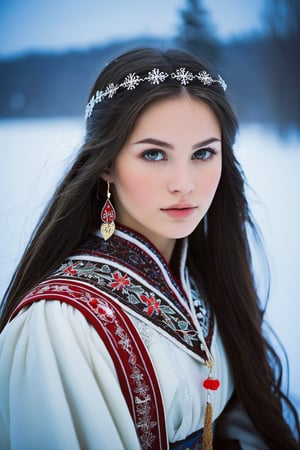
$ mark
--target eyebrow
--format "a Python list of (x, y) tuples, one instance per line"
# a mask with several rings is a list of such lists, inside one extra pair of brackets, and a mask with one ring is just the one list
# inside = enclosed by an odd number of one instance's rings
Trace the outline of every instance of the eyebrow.
[[(141, 140), (134, 143), (134, 145), (139, 144), (150, 144), (155, 145), (169, 149), (173, 150), (174, 146), (171, 144), (157, 139), (151, 138), (147, 138), (142, 140)], [(207, 139), (192, 146), (192, 149), (196, 149), (215, 142), (221, 142), (221, 139), (214, 137), (212, 137)]]

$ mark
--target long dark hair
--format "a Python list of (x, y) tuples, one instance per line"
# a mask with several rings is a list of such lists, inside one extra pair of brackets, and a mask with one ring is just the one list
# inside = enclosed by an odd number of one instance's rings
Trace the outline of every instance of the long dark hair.
[[(222, 129), (222, 153), (223, 163), (221, 179), (214, 199), (206, 217), (191, 235), (188, 258), (188, 265), (193, 275), (205, 291), (216, 317), (233, 373), (236, 399), (241, 401), (251, 420), (269, 448), (289, 450), (299, 448), (292, 432), (284, 419), (282, 401), (286, 402), (295, 419), (295, 433), (299, 434), (299, 424), (296, 412), (280, 388), (280, 382), (275, 375), (281, 367), (279, 359), (262, 332), (263, 314), (255, 287), (248, 238), (248, 228), (255, 230), (244, 192), (244, 176), (232, 150), (237, 129), (237, 120), (219, 83), (207, 85), (195, 80), (184, 86), (170, 77), (159, 85), (151, 85), (146, 81), (133, 90), (121, 89), (111, 98), (107, 97), (95, 105), (91, 117), (87, 117), (85, 141), (73, 165), (60, 184), (34, 232), (6, 293), (0, 325), (1, 330), (7, 322), (12, 311), (28, 291), (50, 274), (57, 265), (72, 252), (99, 223), (99, 199), (104, 202), (105, 192), (99, 175), (112, 166), (119, 152), (133, 128), (137, 118), (145, 108), (154, 102), (166, 98), (180, 96), (183, 92), (206, 103), (214, 112)], [(131, 72), (144, 77), (154, 68), (170, 73), (183, 66), (193, 74), (205, 70), (211, 73), (199, 60), (185, 52), (174, 50), (162, 51), (150, 48), (142, 48), (125, 53), (106, 66), (96, 81), (89, 98), (98, 90), (102, 90), (111, 83), (118, 84)]]

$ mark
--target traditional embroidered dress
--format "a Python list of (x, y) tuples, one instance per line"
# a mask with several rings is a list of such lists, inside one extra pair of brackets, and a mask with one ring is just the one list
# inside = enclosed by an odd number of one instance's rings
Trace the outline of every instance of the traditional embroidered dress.
[[(172, 273), (162, 256), (148, 241), (128, 230), (119, 227), (111, 239), (106, 242), (97, 235), (92, 236), (44, 282), (33, 290), (27, 298), (35, 295), (39, 300), (28, 307), (24, 306), (5, 328), (0, 339), (0, 423), (1, 449), (25, 450), (98, 449), (131, 450), (158, 448), (159, 422), (165, 418), (167, 448), (193, 448), (193, 437), (203, 426), (206, 392), (201, 383), (207, 376), (205, 345), (209, 348), (214, 360), (214, 375), (221, 380), (221, 387), (212, 396), (215, 419), (219, 416), (232, 394), (233, 384), (225, 352), (212, 314), (190, 278), (186, 268), (187, 241), (183, 241), (178, 280)], [(97, 315), (104, 325), (103, 339), (74, 302)], [(244, 436), (246, 449), (256, 448), (257, 441), (246, 419)], [(153, 416), (153, 404), (161, 398), (162, 404), (161, 416)], [(118, 350), (113, 357), (108, 344), (111, 336), (117, 341)], [(134, 325), (133, 335), (128, 335), (126, 325), (121, 316), (124, 310), (130, 326)], [(124, 359), (128, 362), (122, 387), (119, 379)], [(134, 394), (131, 399), (128, 386), (128, 399), (124, 396), (126, 377)], [(142, 362), (136, 359), (139, 353), (144, 362), (149, 358), (148, 370), (144, 370)], [(181, 444), (188, 436), (192, 437), (187, 445)], [(236, 431), (234, 422), (226, 427)], [(227, 436), (234, 438), (236, 434), (228, 432)], [(241, 412), (236, 421), (245, 416)], [(137, 332), (136, 343), (132, 340)], [(69, 302), (59, 300), (67, 297)]]

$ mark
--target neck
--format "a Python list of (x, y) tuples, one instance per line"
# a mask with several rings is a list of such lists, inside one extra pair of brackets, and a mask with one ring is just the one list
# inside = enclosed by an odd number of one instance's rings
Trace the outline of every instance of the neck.
[(161, 253), (168, 264), (170, 263), (175, 246), (176, 240), (169, 240), (166, 242), (162, 243), (162, 245), (157, 245), (157, 247)]

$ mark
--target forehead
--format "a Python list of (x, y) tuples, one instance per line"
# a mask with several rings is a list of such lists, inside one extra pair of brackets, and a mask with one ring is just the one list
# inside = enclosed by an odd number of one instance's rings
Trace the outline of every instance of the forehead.
[(204, 102), (186, 95), (184, 96), (167, 98), (151, 104), (142, 112), (136, 121), (132, 132), (130, 138), (134, 139), (140, 135), (149, 134), (153, 134), (162, 136), (170, 134), (175, 136), (200, 134), (205, 135), (213, 135), (220, 138), (221, 132), (219, 123), (212, 109)]

